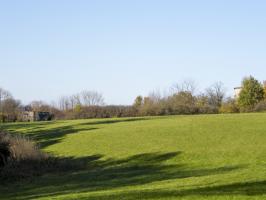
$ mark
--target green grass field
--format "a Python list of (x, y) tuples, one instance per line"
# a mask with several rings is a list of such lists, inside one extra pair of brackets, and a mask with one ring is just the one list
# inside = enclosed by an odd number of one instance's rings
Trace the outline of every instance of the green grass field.
[(195, 199), (219, 200), (232, 199), (236, 200), (253, 199), (266, 199), (266, 114), (236, 114), (232, 115), (211, 115), (156, 117), (138, 118), (106, 119), (46, 122), (38, 123), (25, 123), (7, 124), (1, 127), (12, 132), (26, 134), (39, 143), (44, 151), (50, 152), (58, 156), (72, 157), (72, 163), (82, 160), (88, 163), (87, 168), (79, 171), (49, 174), (19, 183), (0, 186), (0, 199), (88, 199), (99, 200), (103, 199), (126, 200), (149, 199), (182, 199), (186, 200)]

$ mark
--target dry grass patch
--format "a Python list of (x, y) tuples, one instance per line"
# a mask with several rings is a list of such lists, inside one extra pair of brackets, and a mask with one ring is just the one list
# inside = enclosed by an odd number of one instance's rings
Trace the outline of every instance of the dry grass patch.
[(42, 152), (39, 148), (34, 142), (27, 138), (23, 136), (19, 135), (15, 135), (1, 132), (0, 135), (0, 181), (2, 184), (12, 182), (18, 181), (23, 179), (30, 178), (43, 175), (49, 173), (62, 173), (66, 171), (80, 169), (85, 168), (86, 164), (85, 162), (76, 162), (77, 160), (72, 161), (73, 158), (66, 157), (62, 158), (55, 157), (46, 153)]

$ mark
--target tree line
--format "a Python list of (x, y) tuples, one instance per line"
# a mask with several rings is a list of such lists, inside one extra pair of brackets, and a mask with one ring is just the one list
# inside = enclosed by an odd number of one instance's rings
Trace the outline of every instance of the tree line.
[(33, 111), (48, 112), (52, 113), (55, 119), (75, 119), (98, 118), (125, 117), (148, 116), (190, 114), (209, 114), (228, 113), (251, 112), (255, 112), (266, 111), (266, 86), (251, 76), (243, 79), (241, 86), (241, 90), (237, 98), (227, 97), (223, 83), (219, 82), (215, 83), (202, 92), (198, 91), (196, 84), (192, 81), (185, 81), (180, 84), (175, 84), (168, 93), (163, 95), (158, 91), (152, 92), (147, 96), (137, 96), (133, 104), (128, 106), (109, 105), (105, 105), (103, 95), (95, 91), (87, 91), (87, 90), (68, 96), (63, 96), (58, 99), (58, 101), (50, 104), (40, 101), (34, 101), (27, 105), (22, 105), (20, 101), (13, 98), (12, 94), (4, 89), (0, 88), (0, 122), (22, 121), (21, 114), (26, 111)]

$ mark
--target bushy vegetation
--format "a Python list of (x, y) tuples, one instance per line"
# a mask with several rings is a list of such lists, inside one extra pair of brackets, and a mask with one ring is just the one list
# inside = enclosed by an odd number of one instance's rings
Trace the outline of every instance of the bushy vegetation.
[(238, 113), (240, 112), (239, 107), (237, 103), (236, 99), (229, 98), (224, 102), (223, 102), (219, 110), (220, 113)]
[(225, 89), (222, 83), (218, 82), (212, 85), (204, 91), (198, 91), (196, 85), (193, 81), (184, 81), (183, 83), (174, 85), (169, 92), (163, 95), (159, 92), (153, 92), (146, 96), (137, 96), (133, 104), (133, 105), (124, 106), (118, 105), (105, 105), (103, 97), (100, 93), (93, 91), (85, 91), (72, 95), (59, 98), (58, 103), (54, 103), (50, 105), (40, 101), (34, 101), (25, 106), (13, 98), (10, 92), (0, 88), (0, 122), (8, 122), (23, 121), (22, 113), (25, 111), (50, 112), (54, 119), (77, 119), (100, 118), (130, 117), (143, 116), (152, 116), (192, 114), (210, 114), (227, 113), (250, 112), (258, 112), (265, 111), (264, 101), (266, 100), (266, 87), (252, 76), (243, 79), (239, 96), (234, 98), (226, 96)]
[(264, 100), (264, 95), (265, 97), (263, 85), (257, 80), (254, 77), (250, 76), (250, 77), (244, 79), (242, 83), (242, 87), (241, 91), (239, 95), (238, 102), (240, 109), (243, 112), (249, 112), (254, 110), (255, 106), (259, 103)]
[(261, 101), (255, 105), (253, 110), (256, 112), (265, 112), (266, 110), (266, 100), (262, 101)]
[(2, 132), (0, 132), (0, 185), (25, 179), (29, 179), (38, 176), (49, 173), (54, 173), (59, 172), (76, 169), (80, 169), (86, 165), (81, 163), (73, 162), (68, 158), (57, 158), (50, 155), (41, 151), (35, 143), (27, 138), (21, 135), (13, 135)]

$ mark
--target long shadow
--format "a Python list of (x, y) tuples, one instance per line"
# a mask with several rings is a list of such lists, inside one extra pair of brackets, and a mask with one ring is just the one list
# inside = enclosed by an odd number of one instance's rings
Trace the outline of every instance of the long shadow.
[[(12, 133), (18, 133), (17, 129), (25, 129), (24, 132), (26, 132), (24, 135), (35, 141), (39, 144), (41, 148), (44, 148), (57, 143), (61, 142), (64, 137), (69, 134), (76, 134), (82, 131), (90, 131), (95, 130), (100, 128), (96, 127), (92, 126), (101, 125), (107, 125), (116, 123), (129, 122), (133, 122), (137, 121), (148, 120), (148, 118), (143, 118), (137, 117), (139, 118), (130, 118), (116, 119), (112, 119), (102, 120), (102, 119), (90, 122), (82, 122), (71, 125), (64, 125), (64, 121), (50, 122), (37, 122), (31, 123), (1, 124), (1, 128), (0, 130), (6, 130)], [(54, 124), (59, 124), (60, 126), (53, 128), (48, 128), (50, 127), (48, 126)]]
[(266, 195), (266, 181), (258, 181), (256, 182), (242, 182), (231, 184), (218, 186), (214, 186), (210, 187), (211, 186), (195, 189), (185, 190), (179, 189), (173, 190), (152, 190), (127, 192), (113, 195), (98, 195), (94, 197), (86, 198), (78, 198), (82, 200), (87, 199), (91, 200), (106, 199), (122, 199), (133, 200), (141, 198), (142, 200), (161, 199), (176, 198), (180, 198), (188, 196), (199, 196), (197, 197), (204, 196), (204, 197), (211, 196), (236, 196), (240, 195), (249, 197), (256, 196)]
[(115, 119), (111, 119), (103, 120), (88, 122), (82, 123), (78, 125), (95, 125), (110, 124), (125, 122), (131, 122), (151, 120), (151, 118), (147, 118), (146, 116), (146, 118), (142, 117), (134, 117), (136, 118), (131, 118)]
[[(0, 123), (0, 130), (13, 130), (26, 128), (27, 129), (35, 129), (42, 128), (48, 125), (57, 124), (63, 124), (67, 121), (45, 121), (41, 122), (27, 122), (9, 123)], [(125, 122), (133, 122), (138, 121), (151, 120), (151, 118), (143, 117), (134, 117), (130, 118), (122, 118), (114, 119), (110, 118), (104, 119), (97, 119), (96, 121), (86, 122), (77, 123), (74, 125), (92, 125), (111, 124)]]
[(74, 126), (63, 126), (65, 127), (60, 127), (43, 131), (38, 131), (32, 132), (29, 134), (26, 135), (28, 136), (39, 144), (41, 148), (44, 148), (57, 143), (61, 142), (63, 138), (67, 135), (72, 134), (76, 134), (80, 132), (81, 131), (89, 131), (96, 130), (99, 128), (82, 128), (76, 129), (72, 127)]
[(57, 124), (63, 123), (63, 121), (47, 121), (43, 122), (44, 121), (40, 122), (25, 122), (9, 123), (0, 123), (0, 130), (11, 130), (9, 129), (13, 130), (27, 128), (25, 129), (32, 128), (39, 128), (47, 125), (51, 125), (56, 123)]
[[(49, 147), (47, 146), (53, 145), (62, 141), (66, 135), (72, 134), (76, 134), (82, 131), (89, 131), (96, 130), (99, 128), (87, 127), (75, 128), (75, 126), (69, 125), (66, 126), (61, 126), (53, 128), (47, 129), (49, 128), (45, 129), (44, 130), (45, 126), (27, 127), (26, 131), (28, 132), (22, 135), (24, 135), (25, 136), (32, 140), (33, 140), (42, 148)], [(9, 133), (18, 134), (20, 134), (16, 131), (10, 130), (7, 129)]]
[[(87, 169), (76, 170), (75, 173), (61, 172), (61, 175), (56, 175), (56, 173), (52, 173), (54, 178), (49, 178), (49, 176), (42, 177), (39, 181), (35, 179), (31, 184), (31, 186), (23, 187), (23, 185), (15, 191), (7, 191), (11, 194), (6, 198), (27, 199), (34, 199), (42, 197), (47, 197), (51, 198), (59, 195), (86, 192), (103, 191), (109, 189), (121, 188), (121, 187), (141, 185), (159, 181), (188, 178), (191, 177), (198, 177), (226, 173), (241, 168), (237, 166), (232, 167), (228, 166), (218, 168), (204, 169), (193, 169), (188, 166), (181, 164), (167, 164), (166, 161), (178, 156), (182, 153), (179, 152), (173, 152), (169, 153), (153, 153), (136, 155), (123, 159), (113, 159), (103, 160), (101, 156), (94, 156), (94, 160), (87, 162)], [(133, 197), (138, 194), (125, 194)], [(78, 161), (85, 160), (88, 158), (82, 158)], [(69, 162), (75, 162), (75, 160), (69, 160)], [(102, 196), (103, 200), (108, 197)], [(117, 200), (122, 198), (113, 198)], [(21, 191), (16, 193), (17, 190)]]

